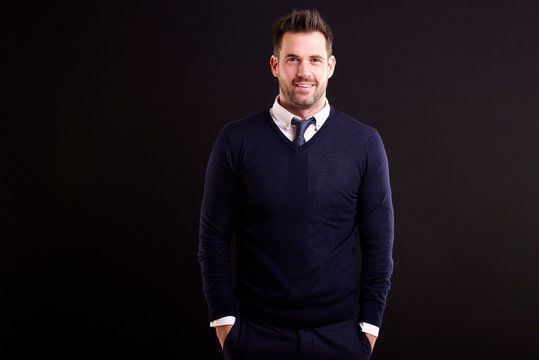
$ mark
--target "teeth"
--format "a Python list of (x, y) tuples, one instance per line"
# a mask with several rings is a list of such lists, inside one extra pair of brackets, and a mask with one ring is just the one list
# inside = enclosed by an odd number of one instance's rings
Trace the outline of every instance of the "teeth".
[(311, 87), (313, 85), (297, 85), (300, 87), (307, 88), (307, 87)]

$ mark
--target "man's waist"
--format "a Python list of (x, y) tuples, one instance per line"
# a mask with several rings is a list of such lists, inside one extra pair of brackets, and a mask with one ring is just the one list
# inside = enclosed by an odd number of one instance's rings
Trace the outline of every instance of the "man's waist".
[(240, 299), (238, 310), (238, 315), (246, 319), (260, 322), (285, 328), (313, 328), (337, 323), (347, 321), (356, 317), (355, 310), (355, 293), (352, 293), (339, 300), (331, 303), (321, 305), (311, 306), (307, 305), (303, 306), (284, 306), (244, 299)]

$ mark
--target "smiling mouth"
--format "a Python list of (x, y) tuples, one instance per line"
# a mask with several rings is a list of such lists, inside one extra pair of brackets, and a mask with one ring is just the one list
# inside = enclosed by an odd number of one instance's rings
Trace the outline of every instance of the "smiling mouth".
[(293, 84), (296, 86), (302, 88), (309, 88), (314, 86), (314, 84)]

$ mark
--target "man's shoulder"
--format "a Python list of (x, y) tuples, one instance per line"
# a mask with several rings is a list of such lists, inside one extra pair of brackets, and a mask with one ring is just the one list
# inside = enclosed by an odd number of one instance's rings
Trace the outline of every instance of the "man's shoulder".
[(223, 126), (223, 131), (230, 133), (239, 133), (256, 129), (260, 126), (260, 123), (266, 122), (269, 115), (269, 110), (265, 110), (250, 114), (244, 117), (230, 122)]
[(370, 137), (378, 131), (373, 127), (343, 112), (332, 107), (331, 110), (330, 115), (334, 120), (337, 125), (345, 132), (350, 134), (356, 136), (360, 134), (363, 136)]

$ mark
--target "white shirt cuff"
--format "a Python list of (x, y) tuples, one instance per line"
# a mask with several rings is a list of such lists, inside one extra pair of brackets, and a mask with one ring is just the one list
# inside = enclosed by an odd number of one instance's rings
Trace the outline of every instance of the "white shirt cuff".
[[(211, 322), (210, 323), (210, 327), (214, 327), (226, 325), (234, 325), (236, 318), (233, 316), (227, 316), (215, 320)], [(363, 332), (368, 333), (370, 334), (378, 337), (380, 329), (380, 328), (371, 324), (363, 322), (360, 322), (359, 324)]]
[(374, 325), (368, 323), (362, 322), (359, 323), (359, 324), (363, 332), (373, 335), (377, 337), (378, 337), (380, 329), (380, 328)]
[(236, 318), (233, 316), (226, 316), (221, 318), (220, 318), (210, 322), (210, 327), (214, 327), (226, 325), (234, 325)]

